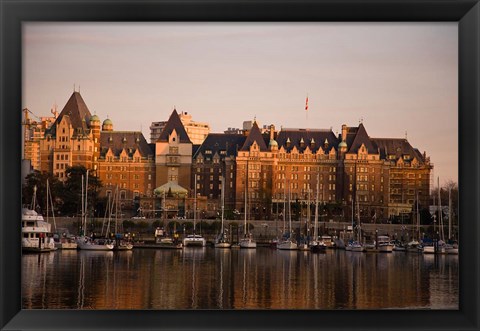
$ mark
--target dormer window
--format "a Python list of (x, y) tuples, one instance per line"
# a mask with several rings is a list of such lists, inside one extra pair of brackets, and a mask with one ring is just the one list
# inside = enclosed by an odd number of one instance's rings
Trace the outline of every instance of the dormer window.
[(303, 136), (300, 141), (300, 147), (304, 147), (304, 143), (305, 145), (304, 141)]
[(287, 138), (286, 145), (288, 147), (290, 147), (291, 143), (290, 138)]

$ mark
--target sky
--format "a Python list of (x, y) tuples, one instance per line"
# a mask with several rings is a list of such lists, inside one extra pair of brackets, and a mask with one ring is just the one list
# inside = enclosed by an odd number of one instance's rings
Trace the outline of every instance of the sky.
[[(54, 103), (61, 110), (75, 89), (80, 92), (92, 114), (97, 114), (102, 121), (108, 117), (113, 121), (115, 130), (142, 131), (146, 139), (150, 141), (151, 122), (167, 120), (173, 109), (189, 113), (194, 121), (210, 123), (211, 132), (222, 132), (230, 127), (242, 128), (243, 122), (256, 119), (260, 125), (274, 124), (278, 128), (331, 129), (336, 133), (341, 131), (341, 125), (357, 126), (361, 120), (372, 138), (407, 138), (413, 147), (426, 152), (434, 164), (434, 178), (440, 177), (440, 183), (458, 180), (458, 24), (454, 22), (440, 23), (112, 23), (23, 23), (23, 105), (38, 116), (49, 116)], [(307, 95), (309, 100), (308, 113), (304, 110)]]

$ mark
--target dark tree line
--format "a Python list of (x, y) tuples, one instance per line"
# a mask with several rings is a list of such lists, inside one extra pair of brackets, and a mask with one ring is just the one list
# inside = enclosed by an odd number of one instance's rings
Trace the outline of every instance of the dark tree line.
[[(48, 181), (56, 215), (63, 216), (75, 216), (81, 214), (82, 206), (82, 174), (83, 176), (83, 183), (85, 191), (85, 182), (87, 169), (83, 166), (75, 166), (67, 168), (66, 173), (67, 179), (63, 182), (52, 174), (45, 172), (35, 171), (26, 176), (24, 185), (22, 188), (22, 204), (26, 206), (30, 207), (34, 192), (34, 188), (36, 185), (36, 208), (37, 212), (46, 213), (47, 201), (47, 179)], [(102, 182), (89, 171), (88, 184), (88, 200), (87, 207), (90, 214), (95, 210), (100, 201), (98, 196), (102, 187)]]

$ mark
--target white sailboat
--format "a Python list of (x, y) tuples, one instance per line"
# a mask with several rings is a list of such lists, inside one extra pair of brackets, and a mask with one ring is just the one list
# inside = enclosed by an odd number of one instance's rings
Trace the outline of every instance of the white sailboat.
[(118, 231), (118, 218), (119, 212), (121, 215), (121, 210), (119, 211), (119, 200), (118, 184), (116, 190), (115, 211), (115, 241), (113, 242), (114, 246), (113, 250), (120, 251), (124, 251), (133, 249), (133, 244), (130, 242), (124, 239), (123, 235)]
[(194, 216), (193, 234), (191, 235), (187, 235), (183, 240), (183, 245), (184, 247), (193, 246), (205, 247), (206, 245), (206, 241), (201, 235), (197, 235), (195, 232), (196, 228), (196, 209), (197, 195), (196, 191), (197, 183), (197, 178), (195, 174), (194, 189), (194, 213), (193, 218)]
[(410, 253), (421, 253), (423, 252), (423, 248), (420, 244), (419, 240), (420, 236), (420, 231), (419, 227), (420, 219), (419, 215), (418, 198), (418, 191), (416, 194), (416, 237), (414, 237), (411, 241), (407, 243), (405, 250)]
[[(354, 240), (350, 241), (346, 247), (346, 250), (354, 252), (365, 252), (366, 250), (365, 246), (361, 243), (361, 236), (360, 232), (361, 230), (360, 223), (360, 219), (358, 201), (358, 197), (357, 200), (357, 214), (358, 226), (357, 224), (358, 232), (358, 241), (355, 240), (355, 234), (354, 236)], [(356, 231), (353, 227), (354, 213), (354, 203), (352, 199), (352, 231)]]
[(77, 244), (73, 236), (68, 236), (64, 233), (58, 233), (55, 220), (55, 215), (52, 196), (51, 197), (51, 192), (48, 179), (47, 180), (47, 221), (48, 223), (49, 211), (49, 206), (51, 206), (53, 222), (54, 226), (55, 233), (53, 237), (54, 237), (54, 243), (55, 249), (77, 249)]
[(248, 161), (246, 165), (245, 180), (245, 202), (244, 231), (244, 237), (240, 240), (239, 244), (240, 248), (256, 248), (256, 243), (253, 238), (253, 235), (249, 232), (248, 228), (247, 217), (247, 213), (248, 207), (247, 203), (248, 179)]
[(283, 237), (281, 241), (277, 244), (277, 248), (280, 250), (295, 250), (299, 249), (297, 244), (292, 236), (292, 232), (291, 211), (291, 193), (290, 188), (289, 186), (288, 204), (289, 224), (289, 230), (288, 237)]
[(85, 250), (91, 250), (108, 251), (113, 250), (114, 245), (109, 240), (101, 238), (102, 239), (97, 239), (86, 236), (87, 220), (88, 184), (88, 175), (89, 171), (87, 170), (86, 174), (85, 189), (85, 199), (84, 196), (84, 191), (83, 174), (82, 177), (82, 234), (77, 240), (77, 245), (78, 249)]
[(457, 242), (449, 243), (452, 241), (451, 236), (452, 217), (451, 208), (451, 188), (449, 188), (449, 214), (448, 219), (449, 223), (448, 230), (448, 237), (449, 241), (450, 242), (445, 245), (445, 251), (447, 254), (451, 254), (458, 255), (458, 251), (459, 247)]
[(225, 186), (224, 183), (225, 179), (222, 175), (221, 182), (222, 182), (221, 191), (221, 229), (220, 233), (217, 238), (215, 244), (214, 243), (215, 248), (230, 248), (231, 244), (228, 242), (224, 227), (224, 190)]
[(318, 211), (319, 189), (319, 174), (317, 173), (316, 195), (315, 204), (315, 215), (314, 230), (313, 239), (309, 244), (310, 248), (312, 252), (316, 252), (325, 251), (327, 246), (326, 245), (322, 240), (319, 240), (318, 231)]

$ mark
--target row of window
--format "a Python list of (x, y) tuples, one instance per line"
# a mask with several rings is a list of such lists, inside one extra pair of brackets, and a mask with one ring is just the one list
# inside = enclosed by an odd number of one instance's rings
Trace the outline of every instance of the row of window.
[[(129, 161), (130, 160), (132, 160), (137, 163), (141, 162), (141, 157), (134, 157), (130, 158), (127, 156), (116, 157), (112, 156), (107, 156), (106, 159), (107, 162), (114, 162), (118, 160), (121, 162), (125, 162), (125, 163)], [(95, 150), (96, 152), (96, 148), (95, 146)]]
[(58, 154), (57, 153), (56, 158), (57, 161), (62, 160), (67, 160), (69, 159), (69, 155), (67, 154)]

